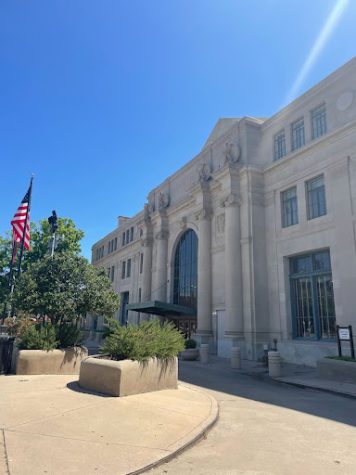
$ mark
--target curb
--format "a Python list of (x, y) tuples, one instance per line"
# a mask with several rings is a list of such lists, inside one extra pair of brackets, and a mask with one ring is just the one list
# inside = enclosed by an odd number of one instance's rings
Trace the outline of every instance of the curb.
[(184, 384), (179, 383), (179, 386), (187, 388), (190, 390), (202, 393), (209, 399), (211, 404), (210, 413), (206, 420), (203, 422), (189, 434), (180, 439), (179, 441), (173, 444), (172, 452), (165, 456), (137, 470), (128, 473), (125, 475), (138, 475), (148, 471), (160, 465), (168, 462), (192, 446), (203, 438), (206, 434), (214, 425), (217, 421), (219, 416), (219, 407), (216, 399), (203, 391), (200, 391)]
[(272, 381), (275, 381), (281, 384), (284, 384), (305, 389), (310, 389), (320, 391), (331, 394), (350, 399), (356, 399), (356, 395), (335, 390), (326, 388), (324, 388), (317, 386), (313, 386), (302, 383), (293, 382), (287, 381), (282, 381), (278, 379), (271, 378)]

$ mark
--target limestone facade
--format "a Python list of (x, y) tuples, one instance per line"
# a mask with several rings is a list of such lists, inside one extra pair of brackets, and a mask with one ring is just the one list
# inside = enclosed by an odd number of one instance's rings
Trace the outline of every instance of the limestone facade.
[[(240, 346), (244, 358), (257, 359), (262, 356), (265, 346), (272, 347), (274, 338), (282, 357), (289, 361), (314, 365), (319, 356), (336, 353), (335, 325), (353, 325), (356, 332), (356, 57), (269, 119), (246, 117), (219, 120), (199, 154), (148, 194), (148, 200), (141, 212), (130, 218), (120, 217), (117, 228), (92, 246), (93, 265), (104, 266), (122, 298), (122, 304), (149, 301), (173, 302), (174, 258), (179, 240), (186, 230), (192, 229), (198, 237), (196, 339), (210, 344), (210, 351), (228, 357), (232, 346)], [(125, 313), (123, 307), (118, 314), (119, 320), (136, 323), (148, 316), (134, 312)]]

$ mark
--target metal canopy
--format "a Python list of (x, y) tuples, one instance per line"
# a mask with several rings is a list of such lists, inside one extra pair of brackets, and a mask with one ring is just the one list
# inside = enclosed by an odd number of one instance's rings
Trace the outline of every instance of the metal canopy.
[(196, 311), (191, 308), (175, 304), (158, 301), (153, 301), (144, 302), (128, 304), (125, 309), (142, 313), (153, 314), (163, 316), (177, 316), (181, 315), (188, 316), (194, 316)]

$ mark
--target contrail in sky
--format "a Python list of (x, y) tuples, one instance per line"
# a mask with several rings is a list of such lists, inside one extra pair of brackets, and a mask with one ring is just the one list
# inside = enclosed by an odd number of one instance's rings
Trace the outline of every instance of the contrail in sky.
[(302, 84), (305, 80), (311, 69), (314, 65), (328, 40), (335, 29), (345, 10), (349, 3), (349, 0), (337, 0), (333, 9), (328, 17), (315, 42), (300, 71), (285, 100), (285, 106), (294, 99), (298, 93)]

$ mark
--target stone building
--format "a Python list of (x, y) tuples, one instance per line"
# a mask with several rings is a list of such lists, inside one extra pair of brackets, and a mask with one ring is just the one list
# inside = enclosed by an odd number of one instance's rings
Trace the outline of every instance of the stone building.
[(209, 343), (211, 352), (227, 357), (233, 345), (240, 345), (244, 358), (255, 359), (261, 357), (265, 345), (272, 346), (274, 338), (282, 355), (288, 361), (313, 365), (318, 357), (336, 353), (336, 325), (356, 325), (356, 57), (270, 118), (245, 117), (219, 120), (199, 154), (148, 194), (148, 201), (140, 212), (131, 218), (120, 217), (116, 228), (93, 246), (92, 263), (106, 268), (115, 288), (121, 295), (121, 307), (118, 317), (123, 324), (143, 320), (151, 314), (164, 315), (200, 341)]

